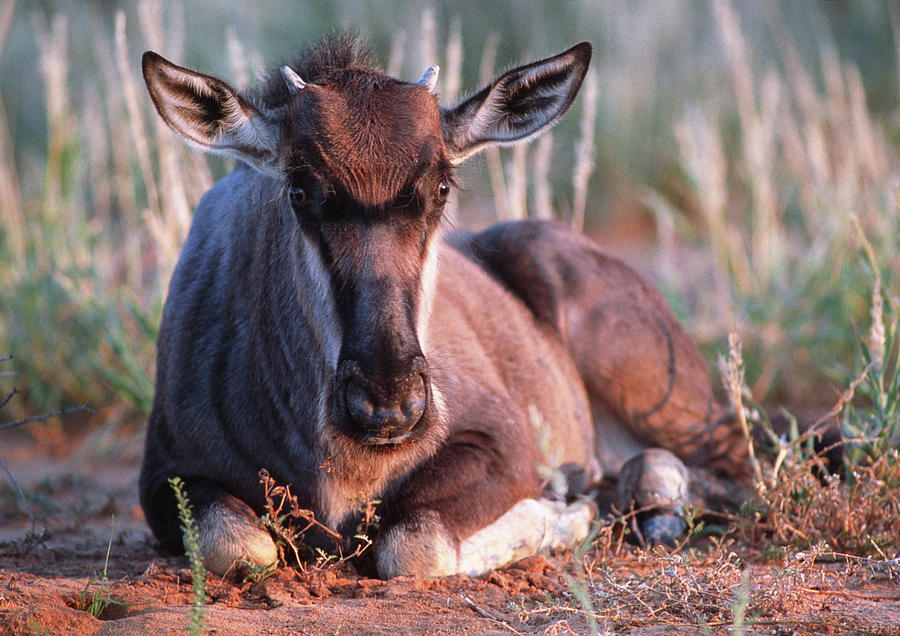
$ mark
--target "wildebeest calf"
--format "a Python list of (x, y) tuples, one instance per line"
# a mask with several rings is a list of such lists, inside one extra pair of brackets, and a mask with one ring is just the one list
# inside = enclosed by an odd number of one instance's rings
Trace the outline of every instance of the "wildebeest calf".
[(731, 476), (742, 471), (742, 438), (713, 400), (703, 360), (658, 293), (630, 269), (563, 224), (533, 221), (499, 224), (477, 234), (442, 231), (443, 209), (455, 184), (455, 166), (484, 147), (528, 141), (556, 122), (573, 102), (588, 67), (592, 47), (585, 42), (551, 58), (509, 70), (454, 107), (440, 107), (435, 94), (438, 67), (430, 67), (416, 84), (393, 79), (369, 66), (353, 38), (337, 37), (309, 50), (246, 95), (217, 79), (178, 67), (150, 51), (143, 56), (143, 73), (154, 104), (167, 125), (195, 147), (240, 159), (234, 171), (208, 191), (199, 205), (169, 291), (159, 335), (157, 381), (140, 484), (142, 505), (156, 537), (176, 550), (182, 547), (175, 504), (166, 478), (182, 476), (199, 526), (201, 551), (209, 569), (223, 574), (241, 560), (263, 564), (276, 560), (274, 542), (257, 521), (265, 503), (257, 472), (264, 467), (324, 523), (352, 534), (361, 502), (378, 498), (382, 520), (374, 551), (380, 576), (478, 573), (543, 549), (572, 546), (587, 535), (593, 506), (546, 497), (548, 473), (564, 474), (570, 496), (621, 473), (623, 503), (664, 503), (667, 513), (643, 526), (650, 541), (680, 532), (675, 512), (690, 500), (688, 463)]

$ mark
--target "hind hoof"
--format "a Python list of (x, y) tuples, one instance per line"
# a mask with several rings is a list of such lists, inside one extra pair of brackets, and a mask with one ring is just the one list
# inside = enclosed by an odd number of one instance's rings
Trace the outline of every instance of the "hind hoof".
[(683, 539), (688, 529), (687, 523), (680, 515), (664, 512), (657, 514), (651, 514), (638, 521), (643, 539), (645, 544), (652, 545), (656, 544), (674, 547)]
[(681, 540), (687, 531), (687, 524), (679, 513), (689, 502), (689, 475), (686, 468), (679, 458), (667, 450), (652, 447), (633, 457), (623, 465), (619, 477), (617, 496), (617, 507), (624, 512), (633, 509), (640, 511), (632, 526), (640, 544), (661, 544), (673, 546)]

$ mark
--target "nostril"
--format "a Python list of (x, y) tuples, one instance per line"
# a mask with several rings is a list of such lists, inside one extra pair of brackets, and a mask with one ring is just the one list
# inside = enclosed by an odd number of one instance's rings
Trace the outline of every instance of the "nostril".
[(419, 423), (427, 409), (428, 397), (428, 382), (427, 375), (416, 372), (397, 384), (389, 395), (382, 395), (376, 387), (370, 386), (366, 380), (358, 377), (346, 378), (343, 388), (344, 406), (349, 419), (364, 432), (380, 437), (391, 438), (402, 435)]
[(345, 396), (347, 410), (356, 423), (366, 428), (370, 427), (375, 411), (375, 405), (369, 394), (355, 381), (351, 379), (347, 382)]
[(401, 408), (403, 415), (412, 425), (419, 421), (424, 413), (427, 403), (427, 392), (425, 384), (425, 378), (421, 375), (417, 375), (408, 393), (403, 400)]

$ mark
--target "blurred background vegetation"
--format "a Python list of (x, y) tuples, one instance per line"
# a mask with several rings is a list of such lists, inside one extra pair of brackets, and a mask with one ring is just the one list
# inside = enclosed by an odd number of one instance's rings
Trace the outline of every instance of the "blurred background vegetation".
[[(462, 169), (464, 187), (454, 209), (455, 224), (478, 228), (498, 218), (551, 215), (575, 223), (646, 274), (665, 294), (712, 364), (733, 330), (741, 335), (749, 384), (756, 400), (793, 405), (830, 404), (852, 376), (862, 340), (866, 351), (877, 350), (877, 322), (891, 334), (896, 319), (900, 250), (897, 191), (900, 168), (900, 8), (891, 2), (744, 2), (671, 0), (555, 2), (455, 0), (438, 2), (335, 0), (309, 2), (163, 1), (128, 2), (1, 0), (0, 19), (0, 352), (14, 355), (14, 383), (26, 391), (17, 408), (47, 410), (85, 401), (130, 417), (147, 413), (152, 398), (156, 331), (170, 274), (200, 195), (231, 166), (182, 146), (153, 113), (140, 76), (140, 55), (146, 48), (241, 87), (302, 44), (337, 29), (352, 28), (367, 38), (384, 69), (412, 82), (433, 62), (442, 66), (440, 91), (446, 103), (480, 86), (495, 70), (559, 52), (584, 39), (595, 45), (592, 71), (576, 104), (551, 135), (530, 146), (484, 154)], [(872, 257), (862, 257), (862, 237), (866, 236)], [(897, 355), (893, 338), (883, 359)]]

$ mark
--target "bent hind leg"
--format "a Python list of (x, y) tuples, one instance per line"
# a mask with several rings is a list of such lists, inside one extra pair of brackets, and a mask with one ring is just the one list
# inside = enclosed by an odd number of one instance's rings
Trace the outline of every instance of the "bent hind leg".
[[(660, 294), (631, 268), (601, 251), (593, 242), (560, 223), (536, 221), (499, 224), (472, 238), (464, 249), (528, 305), (537, 318), (552, 326), (569, 349), (591, 399), (596, 436), (597, 454), (607, 477), (616, 477), (628, 460), (641, 455), (636, 464), (645, 467), (625, 473), (620, 485), (625, 493), (642, 493), (655, 482), (655, 473), (673, 478), (681, 472), (667, 469), (668, 461), (656, 462), (662, 456), (687, 465), (687, 483), (694, 495), (689, 503), (722, 505), (703, 494), (710, 479), (746, 481), (746, 444), (737, 425), (714, 400), (705, 363), (693, 340), (685, 332)], [(652, 461), (645, 461), (647, 449), (664, 448), (675, 456), (649, 454)]]
[[(741, 433), (713, 397), (705, 362), (696, 347), (660, 294), (633, 269), (605, 253), (586, 237), (559, 223), (534, 220), (499, 224), (471, 238), (465, 250), (527, 304), (537, 318), (553, 326), (568, 348), (595, 407), (603, 409), (624, 426), (627, 434), (642, 447), (664, 447), (692, 465), (704, 466), (726, 475), (743, 475), (745, 449)], [(604, 426), (612, 424), (609, 417), (594, 422), (600, 443), (606, 438)]]

